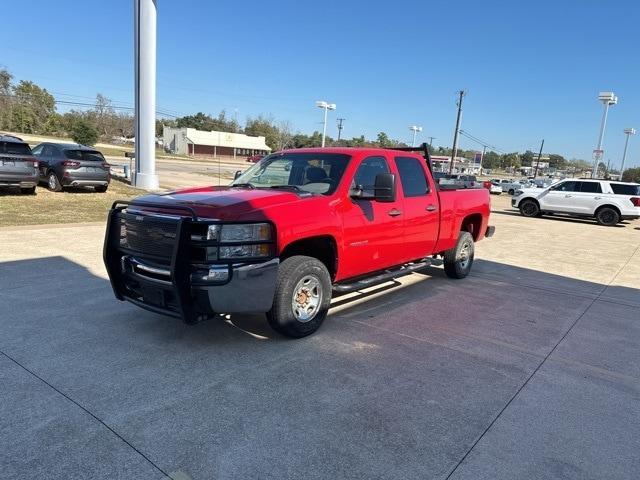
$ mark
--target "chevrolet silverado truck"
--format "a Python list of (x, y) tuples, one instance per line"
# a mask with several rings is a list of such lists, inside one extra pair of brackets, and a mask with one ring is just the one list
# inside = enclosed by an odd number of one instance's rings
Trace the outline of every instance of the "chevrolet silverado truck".
[(494, 228), (489, 226), (490, 203), (488, 190), (439, 187), (432, 176), (428, 151), (423, 147), (398, 149), (350, 148), (312, 148), (283, 151), (266, 157), (237, 176), (229, 186), (196, 188), (146, 195), (129, 202), (116, 202), (110, 210), (104, 246), (104, 259), (115, 297), (154, 312), (176, 317), (191, 325), (218, 314), (265, 312), (271, 328), (284, 335), (297, 338), (311, 334), (320, 327), (329, 309), (332, 293), (355, 291), (420, 269), (438, 262), (450, 278), (464, 278), (470, 271), (474, 257), (474, 243), (493, 234)]

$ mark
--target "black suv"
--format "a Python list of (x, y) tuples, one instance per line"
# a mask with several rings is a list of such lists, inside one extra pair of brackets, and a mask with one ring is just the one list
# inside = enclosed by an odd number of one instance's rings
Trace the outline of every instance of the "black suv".
[(42, 143), (33, 148), (33, 153), (38, 159), (40, 163), (40, 180), (46, 182), (49, 189), (53, 191), (60, 191), (65, 187), (92, 187), (98, 192), (106, 192), (110, 181), (110, 167), (101, 152), (87, 146), (76, 144)]
[(36, 186), (38, 182), (38, 160), (34, 157), (29, 145), (17, 137), (10, 135), (0, 134), (0, 187), (18, 187), (22, 193), (31, 194), (35, 194)]

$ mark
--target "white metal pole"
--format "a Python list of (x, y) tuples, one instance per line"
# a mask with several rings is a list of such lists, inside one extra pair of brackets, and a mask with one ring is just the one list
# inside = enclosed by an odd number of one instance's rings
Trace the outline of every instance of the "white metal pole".
[(156, 23), (157, 9), (155, 0), (134, 0), (134, 55), (135, 77), (135, 150), (136, 168), (135, 185), (142, 188), (151, 190), (160, 188), (155, 164), (156, 76)]
[(413, 134), (412, 147), (415, 147), (416, 136), (417, 134), (417, 129), (413, 129)]
[[(609, 101), (604, 101), (604, 110), (601, 122), (601, 126), (599, 136), (597, 149), (602, 150), (603, 141), (607, 118), (609, 106), (610, 106)], [(599, 164), (598, 156), (595, 157), (592, 173), (592, 178), (598, 178), (598, 162)]]
[(620, 179), (622, 179), (622, 175), (624, 171), (624, 165), (626, 160), (628, 145), (631, 134), (632, 133), (626, 133), (625, 147), (624, 148), (622, 162), (620, 171), (620, 175), (621, 175)]
[(324, 149), (325, 145), (325, 143), (326, 129), (327, 119), (328, 105), (326, 105), (322, 108), (324, 108), (324, 113), (323, 128), (322, 141), (322, 145), (321, 145)]

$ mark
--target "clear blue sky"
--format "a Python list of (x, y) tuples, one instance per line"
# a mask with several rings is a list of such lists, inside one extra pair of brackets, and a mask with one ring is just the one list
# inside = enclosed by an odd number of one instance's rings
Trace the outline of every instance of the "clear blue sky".
[[(292, 123), (296, 130), (308, 133), (321, 127), (321, 112), (313, 103), (321, 98), (336, 103), (339, 109), (331, 114), (328, 133), (336, 137), (335, 117), (346, 117), (343, 135), (373, 138), (381, 130), (398, 139), (410, 141), (409, 124), (423, 125), (422, 138), (436, 136), (435, 144), (451, 146), (455, 117), (455, 90), (467, 89), (462, 128), (504, 151), (536, 149), (544, 137), (546, 151), (589, 160), (596, 142), (602, 108), (596, 99), (599, 90), (614, 90), (621, 102), (611, 109), (605, 140), (605, 158), (618, 165), (622, 156), (624, 126), (640, 127), (640, 80), (639, 43), (640, 3), (633, 0), (538, 0), (534, 2), (484, 1), (327, 1), (323, 2), (259, 1), (158, 0), (158, 108), (182, 114), (201, 112), (216, 114), (223, 108), (233, 117), (235, 109), (242, 124), (247, 116), (266, 114)], [(60, 99), (91, 100), (98, 91), (129, 106), (132, 102), (133, 1), (129, 0), (96, 1), (38, 0), (22, 4), (29, 7), (17, 22), (5, 21), (0, 32), (0, 63), (20, 79), (31, 79), (53, 92)], [(640, 164), (640, 137), (631, 143), (630, 164)], [(463, 138), (462, 148), (475, 148), (475, 144)]]

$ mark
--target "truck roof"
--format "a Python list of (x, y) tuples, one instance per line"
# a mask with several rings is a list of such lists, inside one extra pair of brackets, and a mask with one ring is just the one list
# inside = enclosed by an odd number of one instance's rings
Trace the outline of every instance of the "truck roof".
[(369, 147), (307, 147), (309, 148), (290, 149), (272, 152), (276, 154), (281, 153), (331, 153), (352, 155), (356, 153), (371, 154), (379, 154), (382, 152), (390, 153), (398, 155), (400, 152), (404, 155), (412, 155), (420, 158), (424, 157), (418, 152), (410, 152), (391, 148)]

